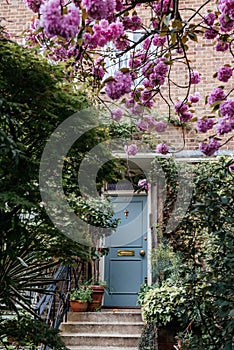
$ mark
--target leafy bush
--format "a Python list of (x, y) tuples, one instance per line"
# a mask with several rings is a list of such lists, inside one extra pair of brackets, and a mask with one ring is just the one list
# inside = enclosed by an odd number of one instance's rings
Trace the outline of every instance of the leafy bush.
[[(76, 263), (77, 257), (88, 261), (89, 255), (88, 248), (66, 237), (57, 230), (49, 219), (41, 202), (39, 183), (39, 171), (41, 156), (47, 141), (53, 131), (67, 118), (76, 112), (89, 106), (87, 92), (76, 86), (66, 79), (63, 68), (60, 64), (52, 65), (33, 51), (26, 49), (11, 41), (1, 38), (0, 43), (0, 176), (0, 230), (1, 234), (0, 251), (0, 305), (18, 316), (22, 333), (16, 334), (17, 341), (24, 340), (23, 324), (33, 323), (19, 316), (18, 305), (35, 316), (30, 296), (36, 293), (44, 293), (48, 284), (55, 283), (48, 271), (56, 265), (62, 263)], [(105, 139), (107, 132), (104, 127), (97, 130), (92, 130), (75, 144), (65, 163), (63, 178), (64, 191), (66, 195), (75, 192), (78, 197), (80, 193), (77, 184), (77, 169), (86, 152), (96, 144)], [(101, 183), (101, 175), (108, 175), (114, 166), (113, 163), (103, 166), (102, 172), (97, 181)], [(9, 320), (7, 324), (8, 329), (13, 329), (17, 322)], [(0, 331), (6, 332), (6, 324), (1, 322)], [(49, 328), (41, 326), (46, 333)], [(69, 158), (72, 152), (73, 158)]]
[(146, 283), (144, 283), (140, 286), (140, 290), (138, 294), (138, 303), (139, 305), (143, 305), (144, 303), (145, 296), (148, 291), (154, 288), (153, 284), (152, 286), (151, 286)]
[(3, 287), (0, 291), (0, 303), (10, 310), (17, 312), (15, 304), (16, 297), (19, 304), (29, 312), (33, 312), (29, 293), (42, 293), (48, 284), (56, 282), (48, 274), (48, 270), (63, 261), (70, 262), (72, 256), (78, 256), (85, 259), (88, 255), (87, 249), (72, 241), (56, 230), (48, 218), (42, 205), (39, 187), (39, 165), (43, 149), (50, 134), (64, 119), (76, 111), (88, 105), (86, 94), (80, 90), (76, 91), (68, 86), (60, 67), (52, 65), (29, 50), (24, 49), (15, 43), (4, 39), (0, 43), (0, 75), (1, 79), (0, 96), (0, 178), (0, 230), (1, 234), (0, 253), (0, 282)]
[(41, 320), (36, 320), (26, 315), (20, 317), (16, 319), (6, 320), (0, 320), (0, 340), (2, 344), (8, 348), (11, 341), (18, 349), (25, 346), (29, 347), (32, 350), (37, 350), (39, 344), (47, 345), (50, 349), (57, 350), (68, 350), (64, 343), (62, 341), (59, 335), (59, 330), (51, 328), (47, 325)]
[(157, 229), (158, 240), (159, 242), (157, 248), (152, 249), (151, 255), (152, 267), (152, 277), (153, 281), (157, 282), (157, 284), (161, 284), (164, 280), (168, 280), (176, 282), (178, 279), (181, 269), (181, 254), (174, 251), (173, 247), (166, 238), (162, 237), (161, 229)]
[(138, 345), (138, 349), (141, 350), (155, 350), (156, 348), (156, 339), (155, 335), (156, 331), (156, 326), (155, 322), (147, 322), (143, 328), (141, 335), (141, 337)]
[(188, 307), (195, 307), (198, 313), (197, 322), (194, 323), (195, 327), (199, 329), (199, 335), (193, 334), (193, 340), (187, 344), (187, 349), (191, 349), (191, 344), (197, 344), (198, 347), (209, 349), (225, 348), (229, 349), (233, 340), (234, 328), (233, 312), (234, 298), (234, 292), (233, 288), (234, 282), (234, 233), (233, 229), (234, 225), (233, 206), (234, 208), (234, 192), (233, 175), (229, 170), (230, 164), (234, 163), (233, 158), (219, 158), (212, 162), (201, 164), (196, 168), (196, 175), (194, 180), (195, 186), (193, 197), (187, 214), (175, 232), (172, 233), (177, 244), (177, 248), (183, 253), (183, 269), (181, 275), (182, 280), (187, 289), (191, 290), (191, 295), (187, 302)]
[(172, 285), (164, 281), (161, 286), (156, 286), (148, 291), (145, 295), (142, 306), (143, 318), (146, 321), (153, 321), (156, 323), (157, 327), (164, 326), (173, 321), (178, 322), (186, 323), (188, 316), (185, 306), (186, 298), (187, 298), (186, 291), (184, 287), (180, 285)]
[[(176, 229), (166, 233), (164, 228), (171, 214), (171, 205), (169, 210), (164, 206), (165, 215), (162, 225), (162, 231), (170, 244), (168, 257), (172, 259), (171, 264), (165, 264), (165, 253), (161, 254), (160, 249), (154, 261), (159, 264), (154, 271), (160, 271), (160, 276), (165, 277), (167, 281), (158, 280), (162, 284), (147, 292), (143, 304), (143, 310), (144, 316), (148, 322), (154, 321), (159, 328), (173, 320), (180, 321), (177, 325), (177, 348), (185, 350), (211, 350), (220, 349), (231, 350), (234, 342), (234, 292), (233, 288), (234, 282), (234, 237), (233, 233), (234, 221), (233, 213), (234, 201), (234, 192), (233, 173), (229, 170), (234, 161), (233, 157), (222, 157), (193, 166), (195, 175), (193, 180), (194, 186), (193, 195), (186, 214)], [(166, 203), (173, 203), (176, 197), (177, 181), (175, 163), (170, 171), (170, 160), (163, 159), (167, 186), (167, 198)], [(179, 253), (179, 260), (173, 259)], [(177, 275), (177, 280), (170, 278)]]

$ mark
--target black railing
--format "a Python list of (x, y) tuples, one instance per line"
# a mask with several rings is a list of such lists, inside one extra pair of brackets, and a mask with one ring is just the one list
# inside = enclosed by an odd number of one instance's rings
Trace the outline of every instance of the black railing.
[[(80, 279), (83, 269), (84, 262), (79, 260), (77, 263), (76, 267), (69, 265), (65, 266), (61, 264), (53, 275), (54, 282), (46, 288), (45, 294), (40, 296), (36, 306), (35, 305), (35, 310), (39, 318), (43, 319), (50, 327), (58, 329), (63, 321), (66, 321), (67, 317), (67, 313), (69, 310), (69, 295), (72, 287), (77, 287), (79, 279)], [(39, 350), (47, 350), (50, 348), (45, 345), (41, 345)]]

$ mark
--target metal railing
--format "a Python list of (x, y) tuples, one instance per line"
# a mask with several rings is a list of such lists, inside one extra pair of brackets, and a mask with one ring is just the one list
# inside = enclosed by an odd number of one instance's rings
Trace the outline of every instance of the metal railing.
[[(46, 288), (45, 294), (41, 295), (34, 309), (37, 314), (39, 318), (43, 319), (50, 327), (57, 329), (59, 328), (62, 322), (67, 320), (67, 313), (69, 310), (69, 295), (72, 287), (78, 287), (78, 282), (82, 273), (83, 261), (78, 261), (76, 267), (69, 265), (65, 266), (61, 264), (55, 272), (53, 278), (55, 282), (50, 285)], [(47, 350), (50, 348), (48, 346), (41, 344), (39, 350)]]

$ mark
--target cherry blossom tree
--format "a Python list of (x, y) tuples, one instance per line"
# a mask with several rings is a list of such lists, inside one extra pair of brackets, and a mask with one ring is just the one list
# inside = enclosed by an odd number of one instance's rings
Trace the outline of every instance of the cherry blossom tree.
[[(52, 60), (65, 62), (71, 78), (73, 77), (81, 83), (89, 83), (98, 100), (103, 102), (112, 120), (119, 124), (123, 118), (129, 117), (135, 124), (139, 132), (157, 135), (164, 132), (168, 124), (174, 124), (183, 128), (190, 124), (200, 137), (199, 150), (210, 157), (224, 144), (233, 138), (234, 120), (234, 101), (231, 84), (232, 75), (234, 15), (234, 0), (203, 1), (200, 6), (192, 5), (192, 9), (182, 8), (179, 0), (157, 0), (153, 1), (137, 0), (25, 0), (26, 4), (37, 16), (26, 36), (28, 46), (37, 46)], [(212, 82), (213, 88), (205, 97), (199, 93), (199, 86), (204, 78), (192, 65), (189, 56), (189, 50), (194, 44), (202, 48), (204, 43), (210, 47), (210, 54), (212, 60), (212, 50), (225, 55), (225, 61), (212, 76), (209, 75), (205, 78)], [(163, 154), (176, 151), (163, 141), (155, 137), (155, 151)], [(162, 103), (167, 107), (167, 117), (163, 120), (153, 112)], [(127, 154), (134, 155), (139, 150), (134, 142), (124, 147)], [(202, 115), (196, 116), (197, 104), (204, 106)], [(181, 68), (186, 81), (176, 79)], [(172, 92), (174, 88), (178, 91), (176, 99)], [(143, 19), (145, 13), (148, 17), (147, 24)]]

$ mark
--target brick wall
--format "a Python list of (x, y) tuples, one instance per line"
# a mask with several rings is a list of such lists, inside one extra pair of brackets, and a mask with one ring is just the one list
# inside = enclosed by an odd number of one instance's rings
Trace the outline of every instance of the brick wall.
[[(202, 83), (198, 85), (194, 85), (191, 92), (199, 91), (202, 97), (201, 101), (204, 101), (204, 99), (214, 87), (220, 85), (218, 81), (212, 78), (214, 73), (218, 67), (226, 63), (230, 62), (230, 55), (227, 53), (219, 53), (214, 50), (210, 41), (206, 41), (202, 40), (202, 44), (200, 45), (190, 41), (188, 56), (192, 68), (197, 70), (201, 73)], [(0, 12), (3, 19), (2, 24), (6, 26), (13, 39), (21, 43), (23, 41), (22, 32), (28, 28), (30, 21), (34, 16), (33, 12), (28, 10), (23, 0), (8, 0), (9, 4), (8, 6), (6, 0), (0, 0)], [(163, 136), (164, 140), (168, 140), (173, 147), (180, 148), (184, 145), (182, 130), (171, 126)], [(171, 78), (176, 84), (183, 85), (186, 81), (186, 73), (184, 65), (182, 64), (172, 68)], [(185, 149), (197, 149), (197, 144), (196, 140), (202, 137), (189, 128), (185, 133), (185, 138), (186, 142)], [(189, 18), (193, 12), (191, 9), (191, 0), (180, 1), (180, 7), (183, 14), (186, 13)], [(160, 115), (168, 115), (167, 105), (159, 99), (156, 102), (155, 111)], [(175, 101), (184, 97), (184, 90), (181, 92), (176, 85), (172, 85), (171, 90), (171, 96)], [(149, 19), (149, 13), (143, 8), (138, 10), (143, 19), (146, 24)], [(206, 111), (202, 102), (199, 103), (196, 112), (195, 116), (203, 115)], [(205, 2), (202, 0), (197, 0), (193, 2), (193, 8), (198, 8)], [(234, 140), (221, 148), (223, 149), (234, 149)], [(204, 10), (215, 8), (215, 0), (213, 0)], [(168, 96), (168, 88), (166, 85), (162, 91), (165, 96)], [(228, 92), (228, 87), (232, 87), (233, 83), (233, 78), (229, 84), (225, 84)], [(224, 141), (228, 138), (225, 136)], [(232, 136), (229, 133), (228, 137)]]
[(6, 27), (12, 38), (12, 39), (17, 40), (20, 44), (23, 40), (22, 34), (24, 30), (26, 30), (29, 26), (30, 22), (34, 15), (32, 11), (28, 10), (27, 6), (25, 5), (24, 0), (8, 0), (8, 5), (6, 0), (0, 0), (0, 3), (1, 25), (6, 26)]
[(157, 346), (158, 350), (174, 350), (175, 348), (174, 346), (176, 342), (175, 339), (175, 335), (176, 333), (174, 329), (169, 326), (166, 328), (162, 328), (158, 330), (157, 339), (156, 338)]

